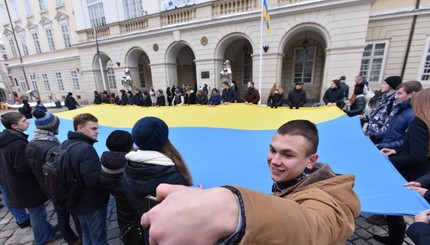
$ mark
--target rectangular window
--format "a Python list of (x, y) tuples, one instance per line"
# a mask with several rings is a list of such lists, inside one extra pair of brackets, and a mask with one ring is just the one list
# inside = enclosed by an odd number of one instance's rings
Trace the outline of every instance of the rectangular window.
[(37, 54), (41, 53), (40, 40), (39, 42), (38, 33), (36, 32), (32, 32), (33, 44), (34, 42), (35, 49)]
[(12, 53), (13, 57), (18, 57), (18, 55), (14, 40), (12, 39), (14, 38), (10, 38), (8, 39), (9, 41), (10, 46)]
[(386, 43), (371, 43), (366, 46), (363, 53), (362, 61), (360, 69), (360, 72), (363, 76), (364, 80), (371, 82), (379, 82), (381, 77), (383, 63), (385, 57)]
[(45, 2), (45, 0), (38, 0), (39, 4), (39, 7), (40, 11), (46, 11), (47, 10)]
[(2, 23), (3, 25), (8, 24), (9, 24), (9, 20), (7, 16), (7, 12), (4, 4), (0, 4), (0, 14), (2, 18)]
[(11, 12), (11, 17), (13, 21), (18, 21), (19, 19), (19, 13), (17, 7), (16, 1), (14, 0), (8, 0)]
[(71, 44), (69, 31), (68, 24), (66, 23), (64, 23), (60, 25), (61, 29), (64, 42), (65, 48), (70, 48), (72, 45)]
[(50, 85), (49, 82), (48, 76), (45, 72), (43, 75), (42, 73), (42, 77), (44, 84), (44, 86), (46, 91), (51, 91)]
[(38, 91), (37, 81), (36, 78), (36, 74), (30, 74), (30, 79), (32, 86), (32, 90), (37, 91)]
[(143, 11), (142, 0), (123, 0), (124, 12), (125, 19), (131, 19), (143, 16)]
[(303, 48), (296, 48), (294, 54), (293, 80), (294, 84), (295, 82), (312, 83), (315, 61), (316, 48), (314, 47), (309, 47), (305, 49)]
[(107, 77), (110, 90), (111, 89), (116, 89), (117, 87), (115, 79), (115, 75), (113, 67), (106, 67), (107, 71)]
[(61, 72), (56, 72), (55, 75), (56, 73), (56, 78), (58, 90), (63, 91), (64, 91), (64, 85), (62, 77)]
[(48, 29), (45, 29), (45, 31), (48, 43), (49, 49), (50, 51), (54, 51), (55, 49), (55, 45), (52, 33), (52, 31), (49, 27)]
[(56, 6), (58, 6), (64, 4), (64, 0), (55, 0)]
[(427, 42), (426, 53), (425, 51), (425, 56), (422, 67), (421, 79), (419, 80), (424, 81), (430, 81), (430, 38)]
[(71, 77), (74, 90), (80, 90), (80, 86), (79, 82), (78, 73), (76, 70), (72, 70), (71, 73)]
[(25, 80), (24, 76), (20, 75), (18, 78), (19, 80), (20, 86), (22, 90), (22, 92), (27, 92), (29, 90), (27, 86), (27, 84)]
[(19, 34), (19, 39), (22, 49), (24, 55), (29, 55), (29, 53), (25, 38), (24, 34), (20, 35)]
[(106, 24), (104, 11), (103, 8), (103, 3), (101, 2), (99, 3), (98, 3), (91, 5), (88, 6), (88, 9), (90, 20), (92, 27), (98, 27)]
[(29, 0), (24, 0), (24, 2), (23, 0), (24, 4), (26, 16), (30, 16), (33, 15), (31, 11), (31, 8)]

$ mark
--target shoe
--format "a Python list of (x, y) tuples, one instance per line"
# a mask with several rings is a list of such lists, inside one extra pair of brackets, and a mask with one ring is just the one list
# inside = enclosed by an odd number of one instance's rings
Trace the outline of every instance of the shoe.
[(17, 221), (17, 225), (22, 229), (29, 227), (31, 227), (30, 219), (28, 219), (24, 222), (22, 223), (18, 223)]
[(0, 209), (4, 207), (4, 204), (0, 203)]
[(44, 243), (42, 244), (46, 245), (51, 244), (56, 241), (62, 238), (61, 234), (54, 234), (51, 239), (48, 240)]
[(390, 244), (390, 238), (389, 236), (385, 236), (373, 235), (373, 238), (380, 243), (386, 244)]
[(378, 225), (387, 225), (387, 221), (385, 217), (386, 216), (377, 215), (373, 215), (375, 216), (371, 216), (365, 219), (367, 220), (367, 221), (373, 224)]

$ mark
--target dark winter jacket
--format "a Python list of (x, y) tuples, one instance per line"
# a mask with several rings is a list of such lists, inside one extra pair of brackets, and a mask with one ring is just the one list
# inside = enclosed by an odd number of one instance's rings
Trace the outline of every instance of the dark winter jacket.
[(95, 94), (94, 97), (94, 104), (101, 104), (103, 102), (102, 98), (100, 94)]
[(127, 105), (128, 103), (128, 97), (126, 93), (122, 93), (120, 99), (117, 104), (120, 105)]
[(385, 125), (387, 126), (384, 131), (376, 132), (373, 136), (374, 139), (379, 142), (376, 146), (380, 149), (385, 148), (397, 149), (401, 149), (403, 145), (403, 137), (406, 131), (415, 117), (412, 107), (409, 100), (397, 105), (392, 111), (392, 115), (394, 113), (396, 114), (390, 118), (390, 121), (386, 121)]
[(23, 104), (23, 105), (20, 109), (19, 107), (19, 112), (24, 115), (26, 119), (31, 119), (33, 117), (31, 111), (32, 113), (32, 109), (31, 106), (28, 104)]
[(297, 89), (294, 88), (294, 89), (290, 91), (287, 98), (287, 102), (290, 107), (302, 107), (307, 101), (306, 91), (302, 89), (297, 90)]
[(360, 115), (364, 113), (366, 106), (367, 101), (366, 100), (365, 96), (362, 94), (361, 94), (356, 97), (353, 104), (351, 105), (349, 110), (345, 111), (349, 117)]
[(323, 97), (323, 100), (325, 104), (332, 103), (336, 103), (336, 104), (339, 108), (343, 107), (343, 98), (344, 98), (343, 94), (343, 90), (339, 88), (331, 89), (333, 88), (328, 88), (325, 93)]
[[(156, 188), (160, 183), (179, 184), (185, 185), (186, 183), (179, 171), (171, 160), (161, 153), (154, 151), (145, 151), (137, 150), (139, 151), (127, 153), (126, 157), (128, 160), (126, 164), (122, 181), (123, 189), (129, 203), (138, 213), (140, 217), (143, 213), (148, 211), (151, 207), (151, 206), (145, 196), (149, 195), (156, 196)], [(163, 159), (161, 161), (157, 159)]]
[(197, 93), (196, 98), (196, 104), (205, 105), (209, 104), (208, 103), (208, 98), (206, 93), (204, 91), (200, 97)]
[(260, 100), (260, 96), (257, 89), (253, 88), (248, 88), (248, 89), (244, 97), (244, 102), (246, 102), (254, 104), (258, 104), (259, 100)]
[(231, 88), (225, 89), (223, 89), (222, 92), (221, 98), (223, 103), (231, 103), (235, 102), (236, 97), (236, 93), (234, 89), (230, 87)]
[(139, 106), (142, 106), (144, 102), (143, 101), (143, 97), (142, 92), (137, 92), (139, 93), (134, 94), (131, 101), (131, 104)]
[(65, 148), (73, 142), (78, 141), (83, 143), (72, 147), (69, 151), (71, 165), (76, 177), (84, 187), (83, 194), (76, 204), (71, 207), (70, 211), (79, 214), (88, 214), (97, 210), (107, 205), (109, 197), (109, 194), (102, 188), (100, 181), (101, 167), (98, 155), (93, 145), (97, 141), (80, 133), (68, 131), (68, 140), (63, 142), (62, 147)]
[(79, 105), (75, 99), (75, 98), (71, 96), (67, 96), (65, 99), (65, 106), (70, 110), (76, 109)]
[(221, 95), (218, 93), (214, 94), (212, 94), (209, 99), (208, 104), (209, 105), (217, 105), (221, 104)]
[(186, 93), (185, 96), (185, 104), (189, 105), (192, 104), (196, 104), (196, 94), (194, 91), (190, 93)]
[(278, 93), (274, 93), (274, 94), (269, 96), (267, 103), (268, 106), (282, 106), (284, 98), (283, 99), (283, 94)]
[(101, 159), (102, 168), (101, 173), (100, 180), (103, 187), (107, 192), (115, 197), (116, 204), (117, 210), (117, 218), (120, 229), (122, 230), (126, 225), (140, 220), (138, 214), (129, 204), (125, 196), (122, 186), (122, 178), (126, 161), (125, 154), (126, 156), (127, 152), (107, 151), (102, 154)]
[(3, 178), (2, 182), (8, 198), (9, 206), (13, 208), (28, 208), (38, 206), (47, 201), (48, 199), (35, 176), (30, 166), (24, 153), (26, 148), (28, 135), (11, 129), (5, 129), (0, 135), (0, 170)]
[(157, 96), (156, 105), (159, 106), (165, 106), (166, 104), (166, 99), (164, 95), (160, 95), (162, 96)]
[(411, 123), (403, 138), (403, 146), (401, 150), (398, 150), (396, 155), (389, 158), (392, 163), (404, 178), (408, 181), (412, 181), (430, 172), (430, 157), (427, 155), (429, 147), (429, 129), (425, 123), (419, 118), (415, 117)]

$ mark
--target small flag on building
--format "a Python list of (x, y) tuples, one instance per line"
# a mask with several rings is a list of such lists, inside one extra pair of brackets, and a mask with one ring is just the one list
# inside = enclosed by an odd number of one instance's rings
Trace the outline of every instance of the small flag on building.
[(269, 33), (271, 33), (272, 29), (271, 23), (270, 21), (269, 8), (268, 10), (267, 0), (263, 0), (263, 7), (262, 12), (264, 20), (265, 18), (267, 31)]

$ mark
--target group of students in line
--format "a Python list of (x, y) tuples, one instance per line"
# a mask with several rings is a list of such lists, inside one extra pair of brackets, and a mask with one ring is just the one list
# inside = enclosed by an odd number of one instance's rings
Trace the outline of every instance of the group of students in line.
[[(417, 81), (409, 81), (403, 82), (401, 77), (397, 76), (389, 76), (383, 82), (380, 89), (376, 94), (369, 113), (356, 113), (352, 102), (351, 109), (347, 113), (351, 116), (358, 116), (362, 123), (364, 133), (389, 160), (402, 176), (409, 182), (404, 185), (410, 187), (410, 189), (417, 189), (424, 197), (427, 192), (420, 189), (421, 187), (430, 188), (430, 183), (426, 181), (430, 173), (430, 137), (429, 133), (430, 123), (430, 89), (423, 89), (421, 83)], [(385, 215), (387, 216), (372, 216), (367, 219), (374, 224), (382, 224), (384, 221), (388, 226), (388, 236), (373, 235), (374, 239), (384, 244), (399, 245), (403, 244), (406, 231), (406, 224), (402, 216)], [(422, 225), (413, 225), (408, 229), (408, 234), (413, 241), (417, 244), (430, 244), (430, 237), (423, 238), (422, 233), (416, 231), (417, 227), (422, 227)], [(361, 75), (357, 76), (354, 91), (356, 98), (362, 94), (360, 90), (364, 87)], [(421, 218), (416, 221), (427, 221), (427, 234), (430, 234), (430, 227), (427, 220)], [(360, 104), (360, 110), (364, 110), (364, 106), (366, 102), (354, 102)], [(332, 104), (338, 106), (342, 101), (338, 100)]]

